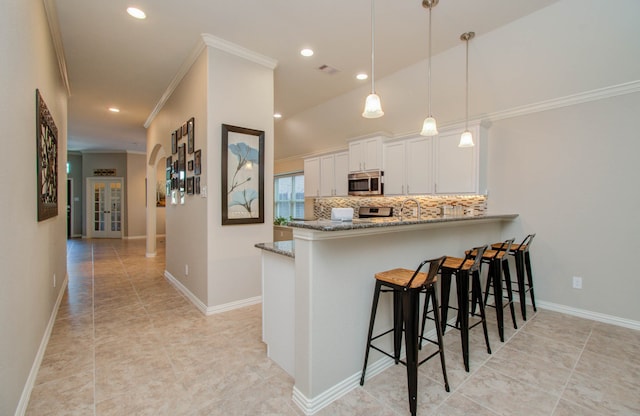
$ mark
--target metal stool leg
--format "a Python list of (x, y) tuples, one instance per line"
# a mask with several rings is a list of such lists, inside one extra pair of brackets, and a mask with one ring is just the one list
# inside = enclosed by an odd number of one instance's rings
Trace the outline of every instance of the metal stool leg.
[(364, 383), (367, 365), (370, 348), (373, 331), (378, 302), (380, 293), (381, 286), (380, 282), (376, 282), (374, 293), (370, 318), (370, 323), (368, 333), (364, 362), (360, 383), (361, 387)]

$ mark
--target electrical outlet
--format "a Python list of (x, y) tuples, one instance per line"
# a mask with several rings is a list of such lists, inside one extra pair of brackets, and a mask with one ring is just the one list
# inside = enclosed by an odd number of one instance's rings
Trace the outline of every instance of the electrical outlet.
[(573, 288), (576, 289), (582, 289), (582, 277), (573, 276)]
[(188, 264), (185, 264), (185, 276), (188, 276), (189, 272), (189, 268)]

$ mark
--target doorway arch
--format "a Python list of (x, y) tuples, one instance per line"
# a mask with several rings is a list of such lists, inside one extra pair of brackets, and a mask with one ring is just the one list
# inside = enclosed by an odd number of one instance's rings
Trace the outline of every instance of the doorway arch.
[(155, 188), (157, 169), (157, 165), (159, 161), (166, 157), (163, 145), (157, 144), (148, 153), (146, 168), (147, 185), (146, 202), (146, 257), (155, 257), (157, 253), (156, 240), (156, 186)]

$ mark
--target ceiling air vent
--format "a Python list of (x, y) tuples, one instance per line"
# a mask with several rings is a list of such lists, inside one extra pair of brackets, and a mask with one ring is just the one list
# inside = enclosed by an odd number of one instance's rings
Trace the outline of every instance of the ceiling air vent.
[(322, 65), (317, 68), (317, 69), (324, 73), (331, 75), (335, 74), (335, 73), (339, 72), (338, 69), (332, 67), (327, 65)]

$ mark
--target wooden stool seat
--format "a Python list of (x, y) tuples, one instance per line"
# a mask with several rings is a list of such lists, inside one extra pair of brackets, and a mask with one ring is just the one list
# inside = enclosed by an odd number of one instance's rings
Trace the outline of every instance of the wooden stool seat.
[[(503, 258), (508, 252), (504, 250), (500, 250), (499, 248), (495, 248), (493, 247), (497, 244), (493, 244), (491, 249), (486, 250), (483, 255), (483, 259), (488, 260), (496, 258), (499, 259), (503, 259)], [(475, 258), (476, 254), (476, 252), (472, 251), (468, 251), (464, 254), (466, 254), (474, 258)], [(502, 242), (496, 246), (500, 247), (502, 246)]]
[[(426, 282), (428, 275), (423, 272), (418, 272), (413, 280), (411, 280), (416, 271), (402, 268), (396, 268), (388, 271), (380, 272), (375, 274), (375, 279), (388, 283), (399, 286), (409, 287), (414, 289), (422, 286)], [(410, 286), (406, 286), (411, 282)]]
[(474, 265), (474, 261), (470, 259), (454, 257), (447, 256), (441, 268), (456, 270), (466, 271), (470, 270), (473, 265)]

